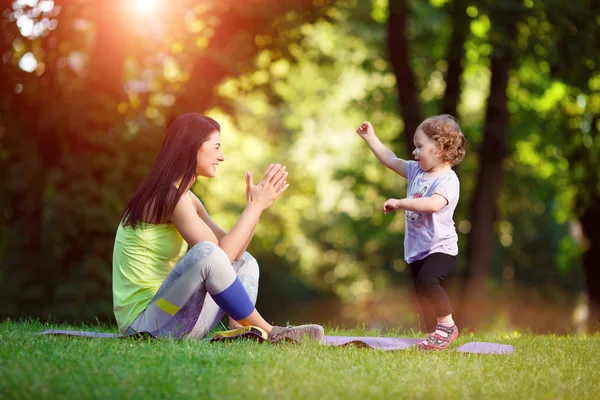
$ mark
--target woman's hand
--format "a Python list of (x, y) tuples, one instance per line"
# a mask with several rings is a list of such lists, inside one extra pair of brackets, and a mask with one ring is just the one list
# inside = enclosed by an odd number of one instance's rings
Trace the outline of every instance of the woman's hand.
[(387, 214), (402, 208), (401, 205), (401, 201), (397, 199), (390, 198), (383, 203), (383, 210), (384, 214)]
[(261, 181), (256, 185), (253, 184), (253, 179), (250, 172), (246, 172), (246, 193), (248, 202), (257, 204), (263, 209), (268, 208), (289, 186), (286, 180), (288, 173), (285, 171), (286, 167), (278, 164), (271, 164), (267, 169)]
[(247, 202), (249, 203), (251, 200), (252, 199), (251, 192), (252, 187), (254, 187), (252, 180), (253, 180), (251, 173), (248, 170), (246, 173), (246, 190)]

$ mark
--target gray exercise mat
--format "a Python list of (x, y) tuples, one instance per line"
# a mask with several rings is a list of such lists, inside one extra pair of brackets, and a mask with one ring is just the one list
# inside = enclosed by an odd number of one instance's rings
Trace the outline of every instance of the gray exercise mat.
[(40, 334), (47, 335), (62, 335), (83, 337), (94, 338), (98, 338), (111, 339), (117, 337), (121, 337), (111, 333), (102, 333), (90, 331), (81, 331), (65, 330), (61, 330), (47, 329)]
[[(389, 351), (400, 350), (404, 350), (424, 340), (424, 338), (400, 338), (378, 337), (361, 337), (339, 336), (324, 336), (322, 343), (327, 345), (338, 346), (354, 345)], [(512, 354), (514, 350), (512, 346), (501, 344), (485, 342), (469, 342), (455, 349), (448, 350), (464, 353), (487, 354)]]
[(345, 346), (350, 344), (362, 347), (367, 347), (391, 351), (392, 350), (404, 350), (424, 340), (420, 338), (401, 338), (379, 337), (365, 337), (343, 336), (324, 336), (321, 342), (323, 344), (335, 346)]
[[(321, 343), (325, 345), (338, 346), (354, 345), (364, 347), (389, 351), (400, 350), (405, 350), (423, 340), (422, 338), (401, 338), (379, 337), (332, 336), (324, 336)], [(502, 344), (486, 342), (469, 342), (455, 349), (449, 350), (462, 353), (487, 354), (498, 354), (505, 355), (512, 354), (514, 350), (513, 346)], [(48, 329), (42, 332), (43, 335), (61, 335), (94, 338), (112, 339), (122, 337), (122, 335), (117, 335), (110, 333), (102, 333), (90, 331), (83, 331), (61, 330)]]
[(514, 351), (513, 346), (509, 345), (495, 343), (485, 342), (471, 342), (464, 344), (453, 351), (466, 353), (487, 354), (498, 354), (505, 355), (512, 354)]

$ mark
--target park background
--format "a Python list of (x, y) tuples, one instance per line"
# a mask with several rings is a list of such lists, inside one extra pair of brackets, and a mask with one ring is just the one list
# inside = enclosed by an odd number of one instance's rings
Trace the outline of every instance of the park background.
[(429, 0), (226, 0), (178, 1), (4, 0), (0, 8), (0, 319), (29, 317), (71, 323), (112, 322), (111, 261), (114, 236), (124, 205), (152, 165), (168, 122), (183, 112), (202, 112), (217, 119), (222, 125), (222, 144), (226, 158), (214, 180), (198, 180), (194, 190), (215, 220), (226, 229), (231, 228), (245, 205), (245, 170), (259, 177), (270, 162), (288, 165), (290, 189), (263, 215), (249, 249), (262, 267), (258, 307), (268, 320), (278, 323), (318, 322), (335, 326), (379, 328), (420, 327), (403, 250), (403, 215), (383, 215), (380, 206), (385, 199), (405, 195), (405, 180), (380, 165), (354, 131), (364, 119), (371, 121), (381, 139), (400, 156), (410, 157), (414, 129), (425, 117), (441, 113), (457, 115), (468, 141), (467, 156), (456, 169), (461, 181), (461, 199), (455, 214), (460, 250), (459, 263), (447, 285), (459, 325), (473, 329), (567, 333), (598, 329), (600, 302), (600, 3), (590, 0)]

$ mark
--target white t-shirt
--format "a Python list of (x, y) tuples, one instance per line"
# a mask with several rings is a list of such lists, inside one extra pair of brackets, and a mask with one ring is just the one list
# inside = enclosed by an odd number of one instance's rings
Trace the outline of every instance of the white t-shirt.
[(424, 171), (420, 169), (416, 161), (407, 161), (405, 165), (408, 180), (407, 191), (407, 198), (429, 197), (435, 194), (442, 195), (448, 202), (446, 206), (434, 213), (417, 213), (410, 211), (405, 211), (406, 225), (405, 223), (404, 258), (409, 264), (422, 259), (433, 253), (444, 253), (454, 256), (458, 254), (458, 238), (453, 219), (453, 214), (459, 199), (460, 184), (456, 173), (452, 170), (445, 174), (424, 179)]

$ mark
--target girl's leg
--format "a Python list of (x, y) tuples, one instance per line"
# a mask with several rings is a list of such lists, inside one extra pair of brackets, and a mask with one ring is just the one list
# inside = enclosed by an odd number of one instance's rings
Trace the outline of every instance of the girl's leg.
[(188, 335), (194, 328), (198, 320), (205, 302), (207, 292), (211, 295), (217, 305), (234, 319), (239, 321), (244, 325), (255, 325), (270, 333), (272, 327), (256, 311), (253, 303), (224, 252), (217, 246), (208, 242), (201, 242), (191, 248), (177, 264), (162, 284), (151, 303), (130, 326), (129, 333), (146, 331), (155, 336), (171, 335), (178, 338)]
[(429, 300), (434, 307), (437, 323), (435, 327), (434, 335), (429, 337), (425, 346), (428, 349), (443, 349), (458, 336), (458, 331), (452, 318), (452, 309), (447, 294), (440, 284), (455, 266), (457, 257), (441, 253), (434, 253), (425, 258), (417, 278), (417, 285), (419, 289)]
[(417, 285), (419, 292), (427, 296), (431, 302), (435, 311), (435, 315), (437, 319), (446, 319), (452, 313), (452, 309), (446, 291), (442, 288), (441, 283), (454, 267), (456, 263), (457, 257), (442, 253), (434, 253), (425, 258), (421, 268), (417, 277)]
[(435, 330), (437, 324), (437, 320), (435, 316), (435, 309), (432, 303), (429, 298), (425, 295), (421, 295), (419, 301), (421, 306), (423, 318), (423, 325), (426, 331), (427, 337), (433, 334)]
[[(251, 301), (255, 306), (258, 293), (259, 267), (255, 258), (245, 251), (241, 259), (233, 262), (232, 266), (249, 296)], [(189, 338), (200, 339), (204, 337), (211, 332), (222, 319), (225, 313), (215, 302), (211, 296), (206, 296), (199, 316), (197, 322), (188, 336)], [(229, 328), (234, 329), (243, 326), (229, 316)]]
[(421, 325), (426, 332), (428, 336), (432, 335), (434, 333), (436, 326), (436, 313), (427, 293), (423, 291), (424, 290), (418, 286), (418, 278), (426, 258), (422, 260), (418, 260), (410, 264), (411, 274), (416, 294), (421, 310), (420, 319)]

